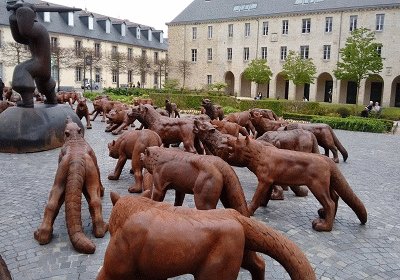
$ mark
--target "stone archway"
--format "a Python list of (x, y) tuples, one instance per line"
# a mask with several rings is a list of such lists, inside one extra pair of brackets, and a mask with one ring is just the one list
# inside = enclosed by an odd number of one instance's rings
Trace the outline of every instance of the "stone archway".
[(289, 81), (285, 79), (284, 75), (282, 73), (278, 73), (276, 76), (276, 97), (277, 99), (281, 98), (288, 99), (289, 91)]
[(242, 73), (241, 78), (240, 96), (243, 97), (251, 97), (251, 81), (247, 80)]
[(364, 97), (363, 104), (367, 104), (370, 100), (374, 102), (379, 102), (379, 104), (382, 104), (383, 91), (384, 81), (383, 83), (383, 79), (380, 75), (374, 74), (376, 75), (372, 75), (366, 79), (365, 86), (365, 93)]
[(227, 85), (227, 87), (225, 89), (225, 94), (233, 96), (235, 93), (235, 79), (234, 74), (230, 71), (229, 71), (225, 73), (225, 82)]
[(332, 75), (326, 72), (322, 72), (317, 78), (316, 83), (316, 88), (317, 86), (316, 92), (315, 101), (320, 102), (332, 102), (333, 86), (333, 79)]
[(400, 76), (398, 76), (393, 80), (391, 88), (390, 102), (389, 105), (392, 106), (396, 107), (400, 107)]
[(355, 82), (345, 80), (341, 80), (340, 82), (340, 86), (338, 89), (339, 97), (338, 101), (339, 103), (350, 104), (357, 104), (357, 86)]

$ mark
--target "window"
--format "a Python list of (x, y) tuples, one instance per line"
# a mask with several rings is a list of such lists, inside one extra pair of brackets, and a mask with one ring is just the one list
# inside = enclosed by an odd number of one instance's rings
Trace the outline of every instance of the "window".
[(384, 16), (386, 15), (382, 14), (377, 14), (376, 17), (376, 31), (383, 31), (384, 21)]
[(158, 77), (158, 72), (154, 72), (154, 79), (153, 83), (154, 85), (158, 85), (159, 75)]
[(72, 12), (68, 12), (68, 26), (74, 26), (74, 13)]
[(94, 56), (98, 58), (101, 56), (101, 47), (100, 43), (95, 43), (94, 46)]
[(357, 29), (357, 18), (359, 18), (355, 15), (351, 16), (350, 17), (350, 26), (349, 30), (351, 31), (355, 31), (353, 30)]
[(159, 53), (158, 52), (154, 52), (154, 62), (157, 63), (159, 62)]
[(283, 20), (282, 23), (282, 34), (287, 35), (288, 33), (288, 20)]
[(330, 60), (331, 52), (331, 45), (324, 45), (323, 48), (323, 59), (326, 60)]
[(302, 22), (302, 32), (303, 34), (308, 33), (310, 33), (311, 27), (311, 19), (307, 18), (309, 19), (303, 19)]
[(249, 48), (247, 47), (245, 47), (244, 50), (244, 58), (243, 56), (244, 61), (248, 61), (250, 56)]
[(51, 21), (50, 18), (50, 12), (44, 12), (43, 14), (43, 18), (44, 22), (50, 22)]
[(233, 24), (229, 24), (228, 27), (228, 37), (232, 38), (233, 36)]
[(106, 20), (106, 32), (108, 35), (111, 31), (111, 24), (110, 20)]
[(228, 61), (232, 61), (232, 48), (227, 48), (227, 59)]
[(303, 59), (308, 59), (309, 57), (309, 46), (300, 46), (300, 57)]
[(245, 37), (246, 37), (250, 36), (250, 23), (245, 23)]
[(262, 29), (263, 27), (262, 35), (266, 36), (267, 34), (268, 36), (268, 30), (269, 26), (268, 21), (264, 22), (263, 21)]
[(76, 67), (75, 70), (75, 81), (78, 82), (82, 81), (82, 68), (80, 67)]
[(96, 83), (100, 83), (101, 81), (101, 69), (99, 68), (95, 68), (95, 81)]
[(213, 57), (211, 56), (213, 56), (212, 52), (212, 48), (208, 48), (207, 51), (207, 59), (208, 61), (212, 61)]
[(192, 27), (192, 39), (195, 40), (197, 39), (197, 27)]
[(191, 52), (192, 62), (197, 62), (197, 49), (192, 49)]
[(117, 55), (118, 51), (118, 47), (116, 46), (112, 46), (111, 54), (112, 58), (115, 58)]
[(331, 17), (326, 17), (325, 20), (325, 32), (329, 33), (333, 31), (332, 30), (333, 18)]
[(280, 60), (282, 60), (282, 61), (286, 60), (287, 54), (287, 46), (281, 46), (280, 53)]
[(267, 60), (267, 47), (261, 47), (261, 59)]
[(132, 48), (128, 48), (127, 51), (127, 60), (131, 62), (133, 59), (133, 49)]
[(130, 83), (134, 82), (133, 81), (133, 71), (132, 70), (128, 70), (127, 82)]
[(213, 35), (213, 26), (208, 26), (208, 39), (212, 39)]
[(212, 84), (212, 75), (207, 75), (207, 84), (210, 85)]
[(0, 47), (2, 47), (2, 30), (0, 30)]
[(88, 21), (88, 28), (89, 30), (93, 30), (94, 28), (94, 20), (92, 16), (89, 16)]
[(58, 38), (56, 37), (51, 37), (51, 49), (53, 49), (53, 50), (58, 47)]
[(140, 27), (137, 27), (136, 30), (136, 39), (140, 39), (141, 37), (141, 31)]
[(117, 83), (118, 78), (118, 74), (117, 70), (113, 69), (112, 72), (112, 83)]
[[(124, 23), (122, 23), (121, 28), (121, 36), (125, 37), (126, 35), (126, 24)], [(151, 41), (151, 32), (149, 35), (149, 41)]]
[(382, 54), (382, 45), (378, 44), (380, 45), (377, 45), (376, 50), (380, 58)]
[(78, 57), (82, 56), (81, 55), (82, 46), (82, 42), (80, 40), (76, 40), (75, 43), (75, 55)]

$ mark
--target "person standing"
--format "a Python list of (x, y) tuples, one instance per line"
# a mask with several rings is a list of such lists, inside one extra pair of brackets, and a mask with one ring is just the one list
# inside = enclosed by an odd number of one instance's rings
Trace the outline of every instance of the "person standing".
[(0, 78), (0, 101), (4, 100), (3, 99), (3, 95), (4, 87), (5, 86), (3, 81), (1, 77)]

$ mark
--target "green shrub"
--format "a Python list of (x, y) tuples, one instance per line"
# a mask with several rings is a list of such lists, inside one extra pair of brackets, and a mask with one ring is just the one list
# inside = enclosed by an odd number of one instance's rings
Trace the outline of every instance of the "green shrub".
[(349, 109), (345, 107), (339, 107), (336, 111), (342, 118), (346, 118), (346, 117), (350, 116), (351, 113)]
[(227, 107), (223, 107), (223, 111), (225, 116), (231, 113), (234, 113), (239, 112), (241, 111), (237, 108), (236, 108), (229, 106), (225, 106)]
[(355, 117), (344, 118), (326, 117), (321, 117), (317, 116), (311, 119), (311, 123), (325, 123), (329, 125), (335, 129), (339, 129), (355, 131), (372, 132), (377, 133), (388, 132), (391, 130), (391, 126), (389, 130), (387, 124), (383, 121), (378, 119), (374, 119)]

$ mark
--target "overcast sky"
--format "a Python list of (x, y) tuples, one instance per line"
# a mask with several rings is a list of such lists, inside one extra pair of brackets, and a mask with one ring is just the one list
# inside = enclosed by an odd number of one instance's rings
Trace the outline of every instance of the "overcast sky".
[(50, 0), (47, 2), (59, 4), (71, 7), (75, 7), (83, 9), (87, 8), (88, 11), (94, 12), (108, 16), (123, 19), (127, 19), (133, 22), (153, 27), (158, 30), (163, 30), (165, 35), (163, 36), (167, 36), (168, 31), (165, 23), (171, 21), (190, 4), (194, 0), (143, 0), (139, 1), (135, 0), (115, 0), (111, 1), (97, 0)]

